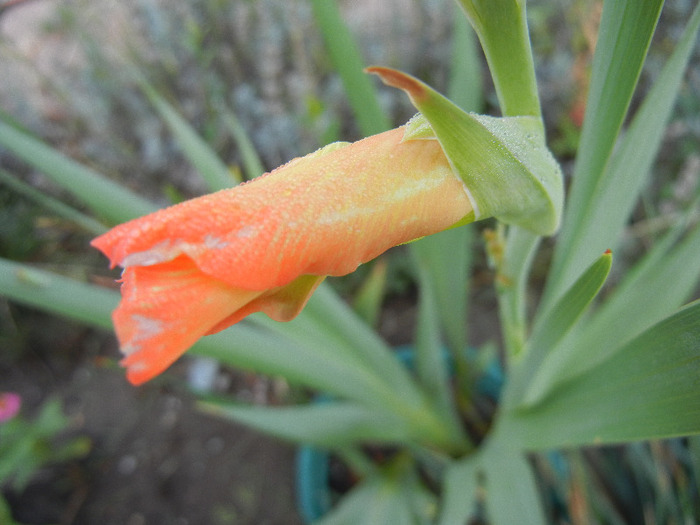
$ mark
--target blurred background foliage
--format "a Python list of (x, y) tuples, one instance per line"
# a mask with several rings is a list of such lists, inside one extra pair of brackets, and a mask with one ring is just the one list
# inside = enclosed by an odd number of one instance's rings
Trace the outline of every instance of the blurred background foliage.
[[(163, 120), (136, 81), (143, 76), (218, 152), (234, 176), (246, 178), (244, 161), (233, 131), (238, 125), (246, 131), (266, 171), (329, 142), (361, 138), (340, 79), (332, 67), (308, 0), (136, 0), (130, 3), (105, 0), (32, 0), (0, 3), (0, 63), (0, 113), (73, 158), (164, 205), (206, 192), (204, 184), (186, 161)], [(28, 411), (38, 411), (44, 400), (58, 391), (76, 430), (91, 436), (99, 445), (75, 471), (39, 476), (46, 486), (70, 485), (78, 508), (73, 512), (54, 502), (60, 523), (87, 522), (125, 523), (129, 519), (182, 519), (195, 524), (205, 505), (211, 523), (294, 523), (290, 491), (290, 449), (270, 441), (257, 442), (254, 434), (203, 419), (214, 428), (208, 433), (188, 433), (187, 425), (202, 424), (203, 416), (189, 414), (179, 398), (183, 391), (164, 378), (135, 395), (121, 378), (105, 381), (103, 373), (112, 374), (117, 351), (110, 335), (47, 316), (0, 299), (0, 390), (12, 387), (22, 393)], [(601, 4), (598, 0), (529, 1), (528, 11), (544, 116), (550, 145), (568, 175), (577, 144)], [(346, 0), (338, 3), (367, 63), (391, 66), (413, 74), (443, 92), (448, 92), (456, 7), (451, 0)], [(611, 282), (657, 238), (697, 204), (700, 189), (700, 53), (694, 53), (654, 174), (616, 260)], [(103, 259), (87, 246), (92, 233), (54, 214), (9, 186), (1, 170), (18, 174), (23, 181), (68, 203), (74, 202), (39, 174), (0, 149), (0, 256), (86, 279), (105, 274)], [(686, 473), (695, 460), (671, 442), (589, 452), (587, 469), (573, 461), (576, 476), (586, 481), (570, 490), (600, 486), (606, 472), (619, 469), (633, 485), (608, 491), (612, 499), (595, 501), (608, 516), (644, 518), (634, 501), (652, 501), (663, 523), (674, 523), (675, 512), (697, 493)], [(413, 333), (415, 286), (409, 262), (400, 249), (390, 252), (381, 331), (394, 344), (406, 343)], [(663, 65), (696, 2), (673, 0), (665, 5), (635, 100), (642, 98)], [(469, 333), (472, 344), (481, 345), (496, 336), (492, 273), (480, 248), (475, 253)], [(215, 461), (245, 474), (222, 472), (211, 480), (229, 484), (227, 490), (191, 501), (177, 483), (197, 483), (196, 468), (167, 463)], [(222, 389), (267, 402), (291, 395), (284, 384), (243, 375), (225, 378)], [(129, 510), (104, 510), (115, 501), (105, 496), (103, 507), (79, 500), (89, 483), (106, 474), (125, 477), (117, 492)], [(409, 102), (397, 90), (379, 89), (380, 103), (395, 125), (404, 123), (414, 112)], [(148, 489), (138, 496), (129, 491), (128, 475), (154, 469), (158, 494), (149, 499)], [(333, 283), (349, 300), (360, 292), (372, 265)], [(266, 506), (249, 489), (263, 473), (278, 477)], [(539, 464), (545, 486), (558, 486), (570, 473)], [(497, 104), (483, 64), (484, 113), (495, 113)], [(533, 273), (535, 290), (548, 266), (548, 250), (540, 251)], [(144, 460), (143, 434), (169, 441)], [(222, 461), (220, 438), (246, 443)], [(194, 509), (164, 510), (178, 497), (193, 502)], [(114, 396), (107, 405), (91, 405), (84, 392), (92, 387), (97, 399)], [(245, 455), (253, 466), (262, 462), (248, 451), (256, 444), (264, 467), (240, 467)], [(114, 484), (86, 492), (91, 500), (116, 489)], [(8, 499), (20, 509), (30, 504), (17, 492)], [(139, 403), (140, 416), (129, 412), (117, 403)], [(29, 513), (26, 522), (44, 523)], [(161, 419), (149, 427), (148, 415)], [(124, 423), (105, 422), (105, 416)]]

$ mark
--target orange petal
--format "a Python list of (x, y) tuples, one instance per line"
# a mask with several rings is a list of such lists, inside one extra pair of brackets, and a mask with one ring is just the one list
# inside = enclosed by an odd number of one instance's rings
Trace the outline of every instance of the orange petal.
[(314, 154), (293, 161), (260, 178), (234, 188), (191, 200), (119, 226), (94, 240), (93, 244), (107, 255), (112, 263), (128, 267), (160, 264), (184, 254), (191, 258), (202, 271), (237, 288), (262, 291), (283, 286), (303, 275), (343, 275), (354, 271), (358, 265), (374, 258), (391, 247), (446, 229), (471, 212), (471, 206), (461, 180), (456, 177), (436, 140), (403, 140), (403, 128), (398, 128), (325, 153)]
[(237, 289), (204, 274), (187, 257), (180, 257), (170, 262), (154, 266), (127, 268), (123, 273), (122, 301), (113, 314), (113, 320), (122, 351), (126, 356), (121, 365), (128, 367), (127, 376), (130, 382), (137, 385), (147, 381), (167, 368), (202, 336), (220, 331), (256, 311), (262, 311), (275, 320), (288, 321), (299, 313), (323, 277), (303, 276), (285, 287), (261, 293)]
[(127, 377), (134, 384), (140, 384), (150, 379), (164, 370), (201, 337), (222, 321), (256, 298), (261, 293), (235, 289), (200, 272), (189, 258), (180, 257), (170, 262), (156, 266), (128, 268), (123, 273), (122, 301), (113, 314), (113, 320), (122, 351), (126, 356), (121, 363), (128, 368)]

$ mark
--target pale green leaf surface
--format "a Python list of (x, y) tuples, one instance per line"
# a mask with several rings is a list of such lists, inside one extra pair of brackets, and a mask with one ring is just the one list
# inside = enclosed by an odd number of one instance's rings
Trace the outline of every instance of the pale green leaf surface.
[(618, 287), (613, 291), (593, 314), (562, 342), (553, 354), (540, 366), (526, 398), (528, 402), (534, 402), (541, 397), (548, 388), (586, 371), (599, 364), (620, 349), (622, 345), (659, 320), (673, 313), (696, 287), (700, 278), (700, 265), (690, 262), (700, 260), (700, 226), (696, 226), (677, 246), (673, 245), (678, 235), (674, 230), (666, 238), (658, 243), (641, 262), (628, 273)]
[(410, 438), (410, 430), (401, 419), (390, 414), (371, 410), (353, 403), (334, 401), (315, 404), (286, 407), (261, 407), (238, 405), (233, 404), (229, 401), (204, 401), (199, 404), (205, 410), (220, 416), (225, 417), (267, 433), (290, 441), (322, 447), (340, 447), (359, 442), (374, 442), (378, 443), (405, 442)]
[(537, 450), (666, 438), (700, 433), (700, 389), (697, 382), (700, 377), (700, 301), (690, 304), (668, 318), (655, 325), (627, 344), (604, 362), (554, 389), (539, 403), (529, 408), (506, 413), (501, 421), (503, 433), (526, 449)]
[(393, 465), (367, 478), (349, 492), (333, 510), (315, 524), (320, 525), (381, 524), (402, 525), (423, 525), (430, 523), (430, 519), (435, 507), (434, 497), (421, 487), (411, 465), (403, 457), (399, 457)]
[(466, 348), (466, 335), (467, 301), (472, 254), (473, 230), (469, 225), (453, 228), (425, 238), (411, 244), (411, 249), (419, 252), (434, 289), (439, 322), (449, 347), (453, 354), (461, 352)]
[[(590, 230), (598, 233), (607, 228), (606, 223), (597, 221), (599, 210), (596, 205), (599, 186), (606, 174), (606, 167), (625, 117), (663, 4), (663, 0), (606, 0), (604, 4), (602, 17), (593, 65), (582, 134), (562, 229), (559, 238), (545, 294), (545, 303), (555, 300), (599, 252), (610, 247), (588, 249), (584, 244), (581, 229), (595, 221), (596, 227)], [(638, 144), (638, 152), (642, 153), (643, 145)]]
[(141, 86), (147, 96), (177, 140), (182, 152), (206, 183), (211, 191), (215, 191), (228, 188), (238, 184), (241, 180), (235, 178), (233, 174), (207, 143), (177, 111), (149, 84), (142, 82)]
[(412, 257), (416, 268), (419, 286), (418, 310), (416, 323), (415, 344), (415, 358), (414, 362), (417, 377), (432, 399), (444, 408), (450, 405), (449, 378), (443, 352), (440, 331), (440, 324), (435, 294), (435, 286), (427, 269), (427, 262), (422, 256), (424, 251), (412, 244), (411, 249)]
[(123, 222), (155, 211), (157, 207), (152, 203), (96, 172), (65, 156), (55, 149), (30, 135), (0, 120), (0, 145), (8, 150), (45, 175), (55, 183), (71, 193), (88, 207), (97, 215), (112, 223)]
[(0, 294), (19, 303), (103, 328), (111, 328), (111, 313), (120, 300), (118, 292), (78, 281), (70, 278), (33, 268), (29, 266), (0, 258)]
[(423, 403), (423, 398), (406, 369), (383, 340), (344, 303), (326, 283), (321, 283), (300, 315), (294, 320), (288, 323), (280, 323), (272, 320), (262, 314), (257, 314), (249, 318), (256, 324), (304, 346), (320, 346), (330, 349), (336, 354), (341, 354), (358, 366), (372, 370), (400, 397), (410, 404), (419, 405)]
[(489, 521), (493, 525), (539, 525), (547, 522), (545, 517), (533, 472), (522, 451), (500, 446), (499, 441), (495, 440), (488, 444), (481, 462), (485, 477), (485, 491), (486, 511)]
[(366, 406), (399, 410), (405, 407), (397, 399), (396, 394), (377, 374), (361, 364), (335, 351), (320, 338), (313, 346), (301, 345), (281, 335), (257, 329), (246, 324), (239, 324), (223, 332), (202, 338), (191, 350), (195, 354), (213, 358), (231, 366), (266, 374), (283, 376), (292, 383), (304, 385), (342, 398), (358, 401)]
[(476, 509), (477, 490), (479, 485), (478, 480), (480, 465), (478, 461), (479, 456), (470, 456), (461, 459), (451, 464), (446, 472), (443, 490), (442, 504), (439, 525), (448, 525), (468, 523), (469, 518), (473, 516)]
[[(337, 352), (321, 338), (317, 338), (314, 345), (300, 345), (291, 340), (267, 331), (257, 330), (245, 324), (239, 324), (226, 331), (202, 338), (190, 351), (194, 354), (216, 358), (225, 364), (262, 373), (283, 375), (291, 381), (351, 399), (357, 399), (370, 406), (397, 408), (396, 393), (377, 374), (366, 366)], [(0, 258), (0, 294), (23, 304), (102, 328), (111, 328), (111, 313), (119, 302), (119, 293), (115, 290), (110, 290), (6, 260)]]
[(449, 84), (447, 93), (449, 98), (463, 110), (480, 113), (484, 104), (483, 96), (481, 62), (477, 47), (475, 35), (467, 20), (455, 5), (455, 12), (453, 18), (453, 30)]

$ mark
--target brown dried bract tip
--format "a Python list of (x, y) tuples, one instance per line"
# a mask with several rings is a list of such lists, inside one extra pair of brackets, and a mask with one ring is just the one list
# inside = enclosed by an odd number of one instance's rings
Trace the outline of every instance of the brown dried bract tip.
[(422, 83), (416, 79), (397, 70), (390, 68), (378, 66), (372, 66), (365, 69), (365, 72), (378, 75), (385, 84), (405, 91), (414, 102), (419, 102), (427, 98), (427, 91)]

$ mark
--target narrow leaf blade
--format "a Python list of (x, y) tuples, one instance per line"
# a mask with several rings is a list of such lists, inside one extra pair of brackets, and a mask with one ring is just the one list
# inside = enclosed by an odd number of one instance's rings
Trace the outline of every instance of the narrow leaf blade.
[[(544, 304), (548, 304), (562, 294), (594, 256), (607, 247), (588, 250), (582, 243), (583, 236), (581, 229), (596, 218), (596, 192), (605, 175), (605, 167), (611, 155), (630, 103), (664, 0), (608, 0), (604, 4), (599, 34), (597, 42), (582, 134), (566, 210), (545, 293)], [(605, 223), (597, 223), (595, 230), (605, 229)]]
[(540, 449), (581, 446), (664, 438), (700, 433), (700, 390), (697, 385), (700, 374), (700, 301), (689, 305), (654, 326), (629, 343), (603, 363), (554, 390), (540, 403), (530, 408), (506, 413), (504, 419), (504, 431), (519, 441), (528, 449)]
[(98, 173), (67, 157), (55, 149), (30, 135), (0, 120), (0, 145), (4, 147), (36, 169), (40, 171), (54, 182), (74, 195), (97, 215), (112, 223), (123, 222), (155, 211), (157, 207), (152, 203)]
[(400, 419), (350, 403), (336, 401), (324, 403), (289, 407), (261, 407), (238, 405), (225, 401), (204, 401), (199, 404), (206, 411), (235, 421), (287, 440), (323, 447), (340, 447), (359, 442), (405, 442), (409, 437), (409, 432)]
[(215, 191), (231, 187), (242, 181), (234, 178), (233, 174), (204, 140), (192, 127), (152, 86), (143, 81), (142, 88), (177, 140), (185, 156), (205, 181), (211, 191)]

